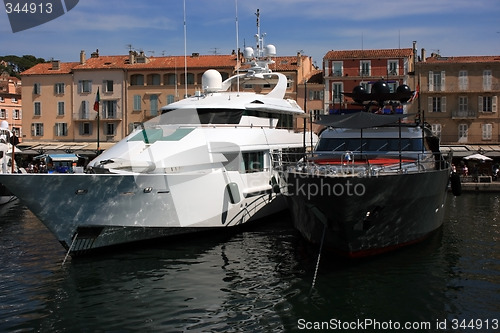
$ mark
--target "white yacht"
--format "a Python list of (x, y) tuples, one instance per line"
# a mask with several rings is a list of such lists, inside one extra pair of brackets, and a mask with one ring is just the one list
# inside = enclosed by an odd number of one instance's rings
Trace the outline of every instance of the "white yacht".
[[(305, 135), (294, 130), (294, 118), (304, 113), (295, 101), (284, 98), (287, 87), (287, 79), (283, 74), (271, 72), (268, 65), (275, 54), (274, 46), (259, 47), (261, 54), (254, 56), (252, 48), (245, 48), (244, 55), (251, 64), (249, 69), (224, 81), (216, 70), (208, 70), (202, 77), (203, 92), (163, 107), (161, 115), (145, 123), (119, 142), (89, 163), (84, 173), (64, 174), (29, 174), (1, 175), (0, 180), (45, 224), (72, 256), (110, 246), (217, 228), (225, 228), (240, 225), (287, 208), (286, 201), (280, 193), (280, 178), (278, 174), (284, 152), (302, 150)], [(238, 85), (252, 81), (275, 83), (273, 90), (266, 94), (239, 91)]]

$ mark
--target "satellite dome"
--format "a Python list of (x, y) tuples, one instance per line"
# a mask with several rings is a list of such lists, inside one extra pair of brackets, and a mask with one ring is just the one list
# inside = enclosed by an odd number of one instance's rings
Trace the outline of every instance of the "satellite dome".
[(398, 86), (396, 90), (397, 93), (407, 93), (411, 94), (412, 93), (410, 87), (408, 85), (404, 84), (399, 86)]
[(9, 129), (9, 125), (7, 121), (6, 120), (2, 120), (4, 121), (1, 121), (0, 125), (0, 129), (3, 130), (7, 130)]
[(247, 59), (252, 59), (254, 56), (254, 51), (252, 47), (246, 47), (244, 50), (243, 55), (244, 53), (244, 58)]
[(202, 76), (202, 86), (205, 92), (216, 92), (222, 90), (222, 77), (220, 73), (216, 70), (214, 69), (210, 69), (206, 71), (205, 71), (203, 75)]
[(277, 56), (276, 55), (276, 47), (274, 45), (270, 44), (268, 45), (266, 45), (264, 49), (264, 56), (269, 57)]
[(390, 93), (390, 89), (386, 82), (384, 81), (378, 81), (374, 83), (371, 90), (372, 94), (386, 94)]

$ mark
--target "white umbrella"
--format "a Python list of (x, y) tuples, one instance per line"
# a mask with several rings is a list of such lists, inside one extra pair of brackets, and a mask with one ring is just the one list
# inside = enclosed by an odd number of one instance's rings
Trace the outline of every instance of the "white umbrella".
[(478, 154), (474, 154), (464, 157), (465, 160), (472, 160), (487, 161), (491, 161), (492, 159), (484, 155), (477, 153)]

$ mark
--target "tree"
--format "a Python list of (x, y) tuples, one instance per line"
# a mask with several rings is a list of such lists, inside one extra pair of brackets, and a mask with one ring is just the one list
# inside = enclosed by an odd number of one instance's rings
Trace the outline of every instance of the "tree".
[(7, 72), (11, 76), (20, 78), (20, 73), (30, 68), (39, 63), (45, 63), (46, 61), (42, 58), (37, 58), (32, 55), (24, 55), (21, 57), (13, 55), (8, 55), (6, 56), (0, 56), (0, 72)]

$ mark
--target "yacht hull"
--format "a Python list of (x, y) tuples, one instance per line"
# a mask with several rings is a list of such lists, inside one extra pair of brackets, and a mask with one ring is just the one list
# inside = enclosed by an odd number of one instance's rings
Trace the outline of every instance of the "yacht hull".
[[(246, 197), (241, 194), (239, 202), (232, 203), (226, 185), (232, 176), (221, 170), (219, 172), (180, 174), (48, 174), (0, 175), (2, 181), (41, 221), (55, 236), (71, 255), (75, 255), (112, 246), (164, 237), (239, 225), (277, 212), (286, 208), (286, 203), (282, 196), (265, 190)], [(241, 191), (245, 184), (232, 183)]]
[(341, 255), (353, 258), (373, 255), (389, 251), (424, 239), (442, 225), (449, 175), (448, 169), (402, 174), (404, 173), (364, 177), (350, 175), (336, 176), (303, 174), (298, 172), (288, 172), (287, 177), (288, 186), (287, 200), (292, 213), (294, 224), (306, 240), (319, 245), (324, 236), (323, 246)]

